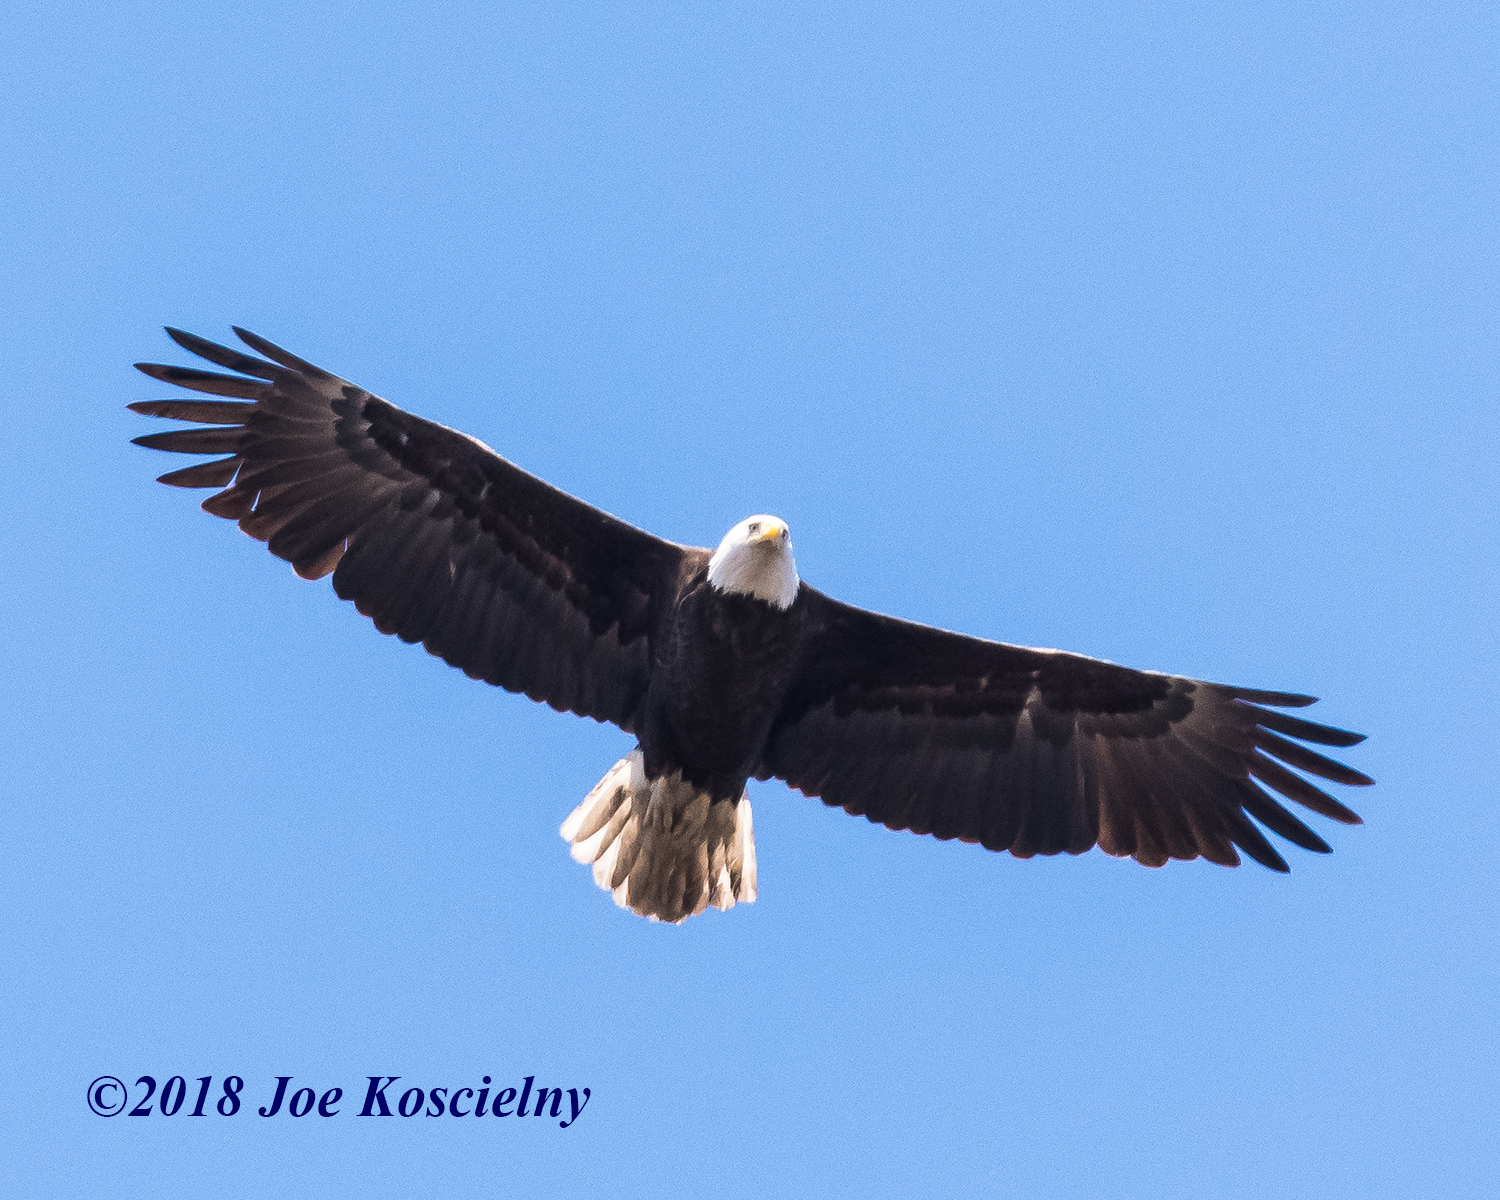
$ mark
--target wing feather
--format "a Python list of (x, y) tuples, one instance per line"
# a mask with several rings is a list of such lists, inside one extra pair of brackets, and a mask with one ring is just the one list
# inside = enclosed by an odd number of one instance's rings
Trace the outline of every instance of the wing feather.
[(799, 602), (808, 608), (802, 661), (768, 740), (758, 775), (780, 777), (799, 790), (879, 824), (1007, 849), (1016, 856), (1082, 852), (1092, 846), (1151, 865), (1199, 857), (1232, 867), (1243, 853), (1278, 872), (1288, 868), (1259, 826), (1307, 849), (1327, 853), (1328, 843), (1279, 802), (1280, 797), (1347, 824), (1360, 818), (1290, 768), (1344, 785), (1367, 786), (1369, 777), (1298, 743), (1353, 746), (1361, 736), (1287, 715), (1268, 706), (1303, 708), (1314, 699), (1295, 693), (1236, 688), (1125, 668), (1075, 655), (990, 642), (896, 620), (839, 603), (804, 585)]
[(575, 499), (524, 472), (465, 435), (414, 416), (244, 330), (235, 332), (259, 357), (169, 328), (178, 345), (232, 374), (161, 364), (136, 364), (149, 377), (228, 400), (149, 400), (129, 406), (142, 415), (194, 422), (194, 427), (138, 437), (136, 444), (177, 453), (228, 455), (161, 476), (172, 486), (221, 489), (202, 503), (206, 512), (234, 520), (307, 579), (332, 574), (334, 591), (372, 619), (379, 630), (416, 643), (477, 678), (565, 709), (631, 728), (648, 687), (656, 616), (675, 593), (688, 562), (707, 555), (651, 536)]
[(172, 471), (159, 476), (157, 481), (172, 486), (184, 488), (222, 487), (229, 485), (240, 466), (240, 458), (232, 456)]

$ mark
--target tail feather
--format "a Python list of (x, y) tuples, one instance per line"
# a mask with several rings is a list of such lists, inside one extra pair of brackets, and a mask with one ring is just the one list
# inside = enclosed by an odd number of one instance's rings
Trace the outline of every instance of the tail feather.
[(747, 794), (735, 802), (717, 801), (676, 774), (647, 780), (641, 753), (638, 749), (616, 764), (564, 822), (559, 833), (570, 843), (574, 860), (592, 865), (596, 884), (612, 893), (617, 904), (657, 921), (678, 923), (712, 905), (723, 910), (756, 898), (756, 869), (751, 808)]

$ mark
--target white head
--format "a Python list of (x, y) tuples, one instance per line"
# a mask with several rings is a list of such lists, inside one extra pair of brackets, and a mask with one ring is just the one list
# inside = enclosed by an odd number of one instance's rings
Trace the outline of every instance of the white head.
[(787, 525), (777, 517), (761, 514), (750, 517), (733, 527), (725, 536), (711, 558), (707, 578), (711, 585), (724, 592), (751, 595), (781, 609), (789, 608), (796, 597), (799, 584)]

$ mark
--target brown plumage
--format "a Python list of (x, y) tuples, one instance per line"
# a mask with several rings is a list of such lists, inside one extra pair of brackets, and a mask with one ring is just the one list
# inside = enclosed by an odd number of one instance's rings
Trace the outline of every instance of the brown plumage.
[[(1315, 852), (1329, 846), (1275, 798), (1276, 794), (1341, 823), (1359, 823), (1357, 815), (1295, 771), (1349, 786), (1372, 781), (1299, 743), (1351, 747), (1362, 737), (1276, 710), (1310, 705), (1309, 696), (1236, 688), (1130, 669), (1082, 656), (985, 641), (855, 609), (796, 581), (786, 529), (771, 517), (741, 524), (716, 553), (659, 540), (547, 485), (466, 436), (409, 414), (243, 330), (235, 332), (260, 358), (169, 329), (178, 344), (235, 374), (139, 363), (149, 376), (222, 399), (132, 403), (133, 411), (197, 424), (135, 439), (153, 449), (221, 457), (160, 476), (171, 486), (221, 489), (204, 502), (312, 580), (332, 573), (334, 589), (386, 632), (417, 643), (473, 677), (636, 733), (640, 750), (607, 777), (613, 789), (580, 805), (564, 833), (620, 902), (663, 921), (755, 896), (755, 871), (745, 779), (778, 777), (811, 796), (888, 826), (1028, 856), (1101, 848), (1155, 866), (1173, 857), (1237, 865), (1240, 851), (1281, 872), (1288, 867), (1259, 826)], [(712, 564), (725, 554), (742, 556), (722, 575)]]

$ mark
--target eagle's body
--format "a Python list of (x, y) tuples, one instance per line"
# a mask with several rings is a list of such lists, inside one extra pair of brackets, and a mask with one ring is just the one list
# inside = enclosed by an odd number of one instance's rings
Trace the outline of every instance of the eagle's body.
[(1152, 865), (1195, 856), (1235, 866), (1240, 848), (1268, 867), (1288, 869), (1254, 820), (1303, 847), (1326, 852), (1327, 844), (1253, 781), (1333, 819), (1356, 824), (1356, 815), (1287, 766), (1345, 784), (1368, 784), (1368, 778), (1291, 740), (1349, 747), (1361, 737), (1273, 710), (1312, 703), (1308, 696), (1229, 687), (1134, 670), (1077, 655), (1005, 645), (896, 620), (839, 603), (798, 580), (786, 524), (766, 515), (741, 521), (712, 553), (655, 538), (550, 487), (466, 436), (410, 415), (252, 335), (236, 331), (263, 359), (169, 330), (181, 345), (239, 375), (141, 363), (148, 375), (230, 400), (168, 400), (131, 405), (137, 411), (207, 426), (135, 439), (160, 449), (225, 456), (161, 477), (175, 486), (223, 488), (202, 507), (237, 522), (308, 579), (332, 573), (334, 588), (387, 633), (415, 642), (474, 677), (628, 730), (639, 742), (564, 823), (562, 833), (620, 903), (667, 922), (755, 897), (756, 871), (747, 779), (778, 777), (807, 794), (893, 828), (977, 842), (1024, 857), (1101, 847)]
[[(747, 593), (723, 591), (712, 582), (706, 564), (690, 572), (663, 611), (654, 634), (652, 678), (637, 725), (638, 750), (621, 763), (577, 809), (562, 830), (580, 861), (596, 863), (596, 878), (624, 904), (657, 919), (677, 921), (713, 902), (720, 907), (755, 898), (756, 882), (747, 779), (761, 767), (770, 733), (795, 674), (807, 607), (793, 603), (784, 609)], [(665, 825), (680, 835), (650, 842), (645, 835)], [(652, 795), (651, 781), (670, 781)], [(622, 849), (605, 859), (617, 839)]]

